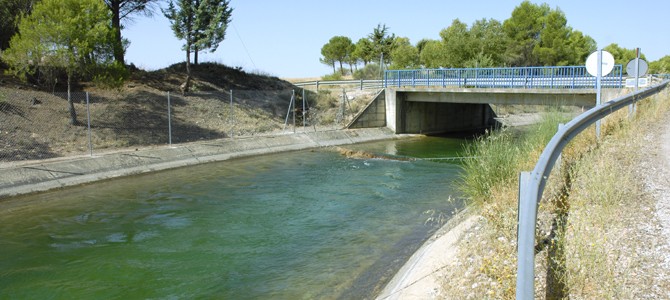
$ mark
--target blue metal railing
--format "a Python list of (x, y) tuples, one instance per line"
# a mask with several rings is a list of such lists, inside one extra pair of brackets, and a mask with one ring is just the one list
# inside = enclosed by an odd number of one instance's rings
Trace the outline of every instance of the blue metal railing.
[[(557, 89), (572, 89), (595, 88), (596, 78), (588, 73), (585, 66), (565, 66), (561, 67), (528, 67), (506, 68), (473, 68), (451, 69), (425, 69), (403, 70), (386, 70), (384, 76), (384, 87), (414, 87), (423, 86), (473, 88), (529, 88), (538, 89), (542, 88)], [(603, 87), (612, 88), (622, 88), (626, 84), (623, 75), (623, 66), (615, 65), (614, 70), (608, 75), (603, 77), (602, 83)]]

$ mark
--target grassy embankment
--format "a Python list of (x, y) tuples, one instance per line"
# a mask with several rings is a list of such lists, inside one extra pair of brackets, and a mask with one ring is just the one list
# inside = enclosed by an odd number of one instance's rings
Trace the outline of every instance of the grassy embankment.
[[(641, 158), (640, 147), (645, 141), (642, 133), (652, 124), (659, 121), (670, 108), (670, 98), (665, 91), (639, 103), (637, 116), (629, 120), (626, 108), (604, 119), (601, 139), (596, 141), (595, 130), (587, 129), (571, 142), (563, 152), (561, 169), (555, 167), (549, 179), (538, 213), (536, 257), (536, 295), (554, 299), (566, 297), (591, 299), (612, 298), (635, 298), (651, 288), (649, 255), (644, 255), (645, 240), (633, 229), (638, 222), (645, 222), (653, 212), (651, 201), (643, 192), (643, 184), (634, 174), (637, 159)], [(559, 122), (567, 122), (559, 113), (547, 113), (542, 122), (522, 134), (507, 129), (487, 135), (474, 143), (465, 156), (478, 158), (464, 162), (463, 192), (471, 199), (476, 212), (481, 216), (477, 226), (462, 239), (457, 264), (444, 280), (443, 294), (455, 299), (514, 298), (516, 279), (516, 231), (519, 172), (532, 170), (546, 144), (555, 133)]]

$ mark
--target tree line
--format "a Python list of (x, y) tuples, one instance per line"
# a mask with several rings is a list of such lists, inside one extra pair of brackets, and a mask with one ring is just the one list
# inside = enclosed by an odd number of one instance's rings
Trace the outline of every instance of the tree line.
[[(390, 69), (436, 68), (451, 68), (549, 66), (583, 65), (588, 55), (598, 48), (594, 39), (580, 31), (568, 26), (566, 14), (558, 8), (553, 9), (547, 4), (535, 4), (525, 0), (512, 11), (511, 17), (501, 22), (494, 19), (485, 19), (477, 20), (470, 26), (456, 19), (439, 33), (440, 40), (423, 39), (412, 45), (407, 37), (398, 37), (391, 33), (386, 25), (380, 24), (366, 37), (360, 39), (355, 43), (347, 36), (334, 36), (321, 49), (321, 62), (333, 67), (333, 72), (336, 76), (351, 74), (356, 78), (374, 78), (380, 75), (380, 66)], [(637, 56), (635, 49), (625, 49), (616, 44), (611, 44), (603, 49), (612, 53), (617, 64), (625, 65)], [(658, 61), (650, 63), (650, 72), (659, 73), (670, 73), (670, 56), (666, 56)], [(357, 70), (362, 63), (363, 69)]]
[[(152, 15), (158, 8), (158, 0), (0, 0), (0, 63), (13, 74), (21, 78), (38, 83), (46, 81), (55, 82), (60, 78), (66, 78), (71, 119), (73, 125), (78, 123), (73, 104), (69, 96), (73, 81), (81, 78), (94, 80), (107, 85), (119, 85), (129, 76), (124, 57), (129, 41), (121, 36), (121, 30), (136, 14)], [(197, 63), (198, 52), (209, 50), (213, 52), (224, 39), (227, 26), (231, 20), (232, 9), (229, 5), (229, 0), (170, 0), (166, 9), (160, 10), (170, 21), (172, 30), (176, 37), (185, 41), (183, 48), (186, 54), (187, 80), (182, 86), (182, 91), (187, 92), (189, 87), (191, 54), (194, 54), (194, 63)]]

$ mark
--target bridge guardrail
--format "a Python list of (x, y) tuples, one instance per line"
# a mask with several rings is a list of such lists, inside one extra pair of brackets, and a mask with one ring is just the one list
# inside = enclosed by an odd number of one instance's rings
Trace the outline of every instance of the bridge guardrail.
[(380, 89), (384, 88), (383, 83), (384, 81), (380, 79), (366, 80), (360, 79), (358, 80), (344, 80), (322, 81), (311, 81), (294, 83), (294, 85), (300, 87), (304, 88), (310, 86), (315, 86), (317, 90), (323, 86), (331, 86), (329, 87), (338, 86), (344, 86), (355, 87), (361, 90), (368, 89)]
[(521, 173), (519, 183), (519, 200), (518, 235), (517, 239), (518, 255), (517, 283), (516, 288), (516, 299), (534, 299), (534, 281), (535, 231), (537, 219), (537, 211), (546, 183), (556, 161), (567, 144), (576, 136), (590, 126), (606, 116), (633, 103), (657, 93), (667, 86), (670, 80), (665, 80), (660, 84), (617, 98), (595, 107), (583, 113), (560, 128), (544, 149), (533, 171)]
[[(528, 67), (506, 68), (474, 68), (452, 69), (428, 69), (406, 70), (386, 70), (384, 76), (384, 87), (409, 87), (426, 86), (472, 88), (566, 88), (570, 89), (595, 88), (596, 78), (587, 73), (585, 66), (565, 66), (563, 67)], [(604, 76), (602, 82), (603, 87), (620, 88), (624, 86), (623, 67), (617, 64), (614, 69), (608, 76)]]

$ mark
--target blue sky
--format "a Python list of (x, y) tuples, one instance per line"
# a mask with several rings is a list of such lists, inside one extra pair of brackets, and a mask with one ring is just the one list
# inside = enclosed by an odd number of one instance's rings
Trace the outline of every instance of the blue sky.
[[(379, 24), (386, 24), (397, 36), (408, 37), (413, 44), (424, 38), (439, 39), (439, 32), (450, 25), (453, 19), (457, 18), (469, 25), (482, 18), (504, 21), (522, 0), (430, 0), (414, 1), (340, 0), (336, 1), (294, 0), (275, 1), (269, 0), (231, 0), (233, 19), (223, 41), (215, 53), (200, 53), (200, 61), (214, 61), (234, 67), (242, 67), (246, 71), (256, 71), (284, 78), (318, 77), (332, 72), (332, 68), (319, 62), (321, 48), (333, 36), (340, 35), (350, 37), (354, 43), (359, 39), (366, 36)], [(640, 48), (650, 62), (670, 54), (670, 0), (609, 0), (560, 1), (556, 0), (530, 1), (538, 4), (547, 3), (553, 8), (559, 8), (566, 14), (569, 26), (594, 38), (600, 48), (616, 43), (625, 48)], [(126, 55), (127, 61), (147, 70), (159, 69), (185, 60), (185, 53), (180, 49), (184, 42), (175, 38), (169, 26), (168, 20), (158, 11), (152, 18), (138, 17), (123, 30), (122, 35), (131, 42)]]

